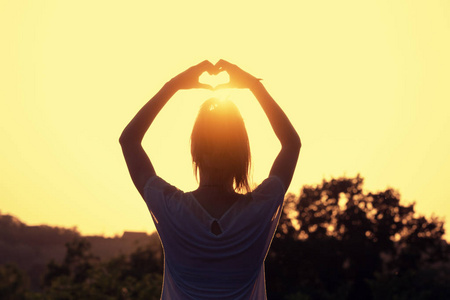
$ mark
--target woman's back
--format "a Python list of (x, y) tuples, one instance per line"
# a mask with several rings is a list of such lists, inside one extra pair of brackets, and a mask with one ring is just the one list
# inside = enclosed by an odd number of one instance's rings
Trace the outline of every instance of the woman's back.
[[(193, 196), (197, 201), (205, 210), (209, 215), (216, 219), (220, 219), (234, 204), (237, 201), (242, 201), (247, 197), (251, 197), (251, 194), (244, 195), (233, 192), (235, 191), (230, 192), (216, 187), (201, 187), (192, 193)], [(222, 230), (217, 222), (213, 222), (211, 225), (211, 232), (216, 235), (222, 234)]]
[(235, 202), (247, 197), (251, 197), (251, 194), (247, 194), (245, 195), (234, 192), (226, 191), (213, 187), (200, 187), (200, 188), (190, 193), (192, 194), (202, 207), (214, 218), (219, 219)]
[[(267, 179), (251, 193), (244, 195), (237, 194), (234, 201), (222, 215), (213, 216), (203, 207), (192, 192), (185, 193), (172, 186), (156, 175), (149, 180), (145, 189), (145, 200), (153, 217), (164, 248), (165, 260), (163, 299), (211, 299), (212, 295), (217, 299), (265, 299), (265, 284), (263, 263), (271, 242), (281, 211), (285, 190), (280, 178), (272, 177)], [(216, 222), (221, 231), (218, 235), (212, 232), (212, 226)], [(197, 195), (207, 195), (197, 191)]]
[[(264, 269), (264, 260), (273, 237), (280, 216), (285, 192), (291, 181), (301, 145), (299, 137), (289, 120), (258, 79), (226, 61), (220, 60), (215, 66), (207, 60), (188, 69), (172, 79), (141, 109), (123, 131), (119, 141), (133, 182), (147, 204), (164, 248), (165, 265), (162, 299), (256, 299), (266, 299)], [(273, 164), (268, 178), (253, 191), (244, 196), (230, 191), (249, 191), (249, 173), (251, 158), (248, 138), (243, 119), (235, 104), (228, 100), (220, 101), (214, 98), (207, 100), (201, 107), (191, 135), (191, 153), (195, 174), (199, 175), (199, 189), (193, 192), (182, 192), (159, 177), (141, 144), (143, 137), (159, 112), (173, 95), (181, 89), (213, 88), (197, 81), (202, 72), (213, 74), (226, 71), (230, 76), (230, 82), (220, 86), (224, 88), (248, 88), (259, 102), (281, 144), (281, 149)]]

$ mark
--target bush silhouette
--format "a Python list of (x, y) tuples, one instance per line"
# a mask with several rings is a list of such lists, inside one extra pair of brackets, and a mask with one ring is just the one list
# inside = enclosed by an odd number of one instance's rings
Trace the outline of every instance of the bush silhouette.
[[(363, 191), (363, 178), (359, 176), (352, 178), (341, 178), (326, 180), (315, 186), (304, 186), (299, 196), (287, 193), (283, 213), (269, 253), (266, 259), (266, 281), (268, 298), (275, 300), (368, 299), (397, 299), (450, 299), (450, 276), (449, 247), (443, 238), (444, 222), (436, 217), (426, 218), (415, 213), (414, 204), (402, 204), (399, 193), (392, 189), (375, 193)], [(163, 260), (161, 247), (155, 247), (154, 240), (145, 247), (141, 247), (128, 255), (120, 255), (104, 261), (92, 254), (90, 242), (77, 235), (66, 247), (65, 257), (61, 263), (51, 262), (47, 264), (41, 292), (27, 291), (27, 277), (21, 270), (11, 265), (0, 266), (0, 299), (159, 299), (162, 285)]]
[[(422, 216), (416, 216), (413, 204), (401, 205), (399, 193), (392, 189), (374, 193), (363, 191), (363, 178), (358, 175), (354, 178), (344, 178), (332, 179), (316, 186), (305, 186), (299, 196), (287, 194), (283, 214), (270, 252), (266, 260), (268, 296), (274, 299), (282, 299), (287, 295), (298, 295), (297, 299), (375, 299), (401, 299), (402, 289), (396, 294), (386, 297), (374, 292), (382, 286), (387, 289), (391, 285), (397, 285), (407, 278), (419, 280), (421, 272), (428, 272), (436, 275), (440, 272), (429, 272), (430, 269), (444, 267), (449, 257), (449, 249), (446, 242), (442, 239), (444, 232), (443, 221), (433, 216), (430, 220)], [(439, 290), (450, 299), (448, 271), (433, 287), (423, 287), (434, 291)]]

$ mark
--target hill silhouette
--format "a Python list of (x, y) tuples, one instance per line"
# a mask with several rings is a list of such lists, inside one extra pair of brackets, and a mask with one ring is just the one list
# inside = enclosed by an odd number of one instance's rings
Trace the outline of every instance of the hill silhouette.
[(120, 255), (129, 255), (139, 247), (148, 246), (156, 252), (159, 251), (160, 246), (159, 237), (155, 234), (149, 235), (144, 232), (133, 232), (125, 231), (122, 236), (112, 238), (100, 236), (83, 236), (74, 228), (53, 227), (48, 225), (28, 226), (17, 217), (7, 214), (0, 213), (0, 265), (8, 263), (16, 265), (27, 273), (30, 279), (31, 288), (38, 291), (48, 263), (53, 260), (58, 263), (62, 262), (66, 254), (66, 244), (74, 240), (84, 238), (90, 245), (92, 254), (102, 260), (107, 260)]
[[(427, 218), (415, 212), (414, 203), (405, 205), (400, 199), (400, 194), (391, 188), (376, 193), (363, 191), (363, 178), (358, 175), (354, 178), (334, 178), (313, 186), (304, 186), (299, 195), (287, 194), (280, 222), (265, 264), (268, 300), (329, 300), (333, 299), (398, 300), (450, 299), (450, 247), (444, 238), (444, 221), (436, 217)], [(27, 226), (12, 216), (0, 214), (0, 299), (134, 299), (160, 299), (163, 268), (162, 252), (157, 234), (125, 233), (121, 238), (82, 237), (76, 230), (45, 226)], [(20, 269), (26, 270), (31, 279), (32, 291), (27, 284), (26, 276)], [(15, 267), (8, 262), (15, 262), (20, 268)]]

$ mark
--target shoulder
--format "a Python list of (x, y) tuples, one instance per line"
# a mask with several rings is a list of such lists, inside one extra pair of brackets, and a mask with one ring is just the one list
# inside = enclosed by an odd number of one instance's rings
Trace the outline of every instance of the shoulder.
[(280, 178), (276, 176), (271, 175), (262, 182), (256, 189), (251, 192), (251, 198), (254, 205), (274, 208), (280, 205), (284, 202), (284, 198), (286, 191), (284, 184)]
[(255, 188), (252, 193), (253, 197), (266, 194), (267, 195), (284, 195), (286, 192), (286, 188), (283, 182), (278, 176), (272, 175), (267, 178), (259, 185)]
[(173, 193), (179, 191), (179, 189), (169, 183), (160, 177), (155, 174), (147, 179), (147, 180), (144, 187), (144, 195), (148, 194), (147, 193), (147, 192), (156, 191), (160, 192), (164, 194)]
[(152, 175), (154, 176), (149, 177), (145, 184), (144, 189), (144, 200), (151, 210), (159, 210), (163, 207), (168, 205), (173, 200), (185, 194), (180, 190), (163, 179), (156, 175)]
[(244, 217), (246, 219), (245, 224), (251, 223), (252, 224), (269, 224), (268, 221), (274, 221), (278, 222), (278, 217), (280, 214), (284, 201), (284, 197), (286, 192), (285, 187), (281, 179), (277, 176), (272, 175), (267, 178), (251, 192), (251, 196), (248, 202), (245, 202), (246, 208), (241, 210)]

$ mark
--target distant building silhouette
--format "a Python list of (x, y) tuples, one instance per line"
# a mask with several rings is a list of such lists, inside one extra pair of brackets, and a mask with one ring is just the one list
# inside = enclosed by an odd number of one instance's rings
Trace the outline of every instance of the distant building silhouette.
[(131, 240), (135, 241), (144, 240), (148, 239), (148, 236), (146, 232), (140, 232), (128, 231), (124, 231), (123, 236), (122, 234), (122, 239), (127, 240)]

